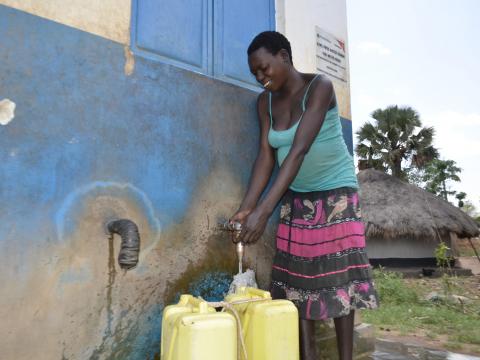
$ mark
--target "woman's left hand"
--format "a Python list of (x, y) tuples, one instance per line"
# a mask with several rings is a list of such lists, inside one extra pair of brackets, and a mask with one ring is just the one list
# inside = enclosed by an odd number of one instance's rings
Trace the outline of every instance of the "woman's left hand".
[(243, 222), (242, 230), (237, 241), (241, 241), (247, 244), (252, 244), (258, 241), (264, 232), (266, 225), (271, 213), (259, 206), (254, 209), (247, 217), (244, 223)]

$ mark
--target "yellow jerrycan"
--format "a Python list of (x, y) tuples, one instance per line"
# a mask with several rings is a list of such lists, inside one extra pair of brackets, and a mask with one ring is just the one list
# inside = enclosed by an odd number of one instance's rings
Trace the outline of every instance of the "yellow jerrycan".
[(206, 302), (189, 295), (181, 295), (178, 304), (167, 306), (163, 312), (161, 342), (161, 360), (237, 360), (237, 326), (234, 316), (225, 312), (218, 312)]
[[(235, 294), (228, 295), (225, 300), (232, 304), (239, 315), (245, 343), (248, 360), (299, 360), (299, 325), (298, 310), (292, 302), (287, 300), (272, 300), (271, 296), (269, 292), (258, 289), (246, 287), (240, 287)], [(262, 301), (248, 302), (236, 304), (234, 303), (242, 301), (265, 299)]]

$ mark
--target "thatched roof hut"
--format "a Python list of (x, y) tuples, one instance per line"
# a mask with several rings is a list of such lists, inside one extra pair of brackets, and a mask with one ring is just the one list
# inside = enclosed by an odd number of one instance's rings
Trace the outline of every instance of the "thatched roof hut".
[(359, 172), (358, 177), (360, 185), (360, 195), (362, 210), (362, 215), (366, 225), (366, 238), (389, 239), (408, 238), (430, 240), (436, 243), (441, 239), (448, 238), (453, 233), (462, 238), (479, 236), (479, 227), (474, 220), (456, 207), (434, 195), (424, 190), (382, 172), (372, 169), (367, 169)]

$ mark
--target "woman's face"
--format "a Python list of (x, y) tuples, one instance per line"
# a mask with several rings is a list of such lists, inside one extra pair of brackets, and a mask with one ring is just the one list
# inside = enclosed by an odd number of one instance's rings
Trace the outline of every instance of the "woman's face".
[(248, 57), (248, 61), (251, 73), (255, 76), (257, 81), (266, 89), (269, 91), (275, 91), (279, 90), (287, 78), (289, 62), (285, 58), (285, 54), (281, 51), (275, 55), (271, 54), (268, 50), (263, 47), (261, 47)]

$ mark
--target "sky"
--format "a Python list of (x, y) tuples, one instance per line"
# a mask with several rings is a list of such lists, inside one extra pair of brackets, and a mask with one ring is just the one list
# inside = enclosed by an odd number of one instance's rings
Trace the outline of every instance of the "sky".
[(376, 108), (384, 108), (390, 105), (410, 106), (418, 111), (424, 126), (433, 126), (437, 132), (433, 144), (439, 149), (442, 159), (452, 159), (462, 168), (461, 183), (453, 183), (452, 189), (467, 192), (467, 198), (480, 210), (480, 90), (480, 0), (347, 0), (347, 10), (353, 130), (355, 144), (355, 131), (367, 121), (374, 120), (369, 116)]

